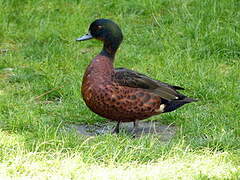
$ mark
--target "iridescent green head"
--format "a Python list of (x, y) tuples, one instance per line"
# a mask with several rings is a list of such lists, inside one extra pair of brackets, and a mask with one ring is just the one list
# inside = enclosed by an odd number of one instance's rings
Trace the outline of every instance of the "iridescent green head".
[(98, 19), (91, 23), (91, 24), (89, 28), (89, 32), (85, 35), (75, 40), (78, 41), (83, 41), (95, 38), (96, 39), (103, 41), (104, 43), (103, 51), (105, 51), (110, 54), (114, 54), (121, 43), (123, 39), (123, 36), (120, 28), (117, 24), (112, 21), (108, 19)]

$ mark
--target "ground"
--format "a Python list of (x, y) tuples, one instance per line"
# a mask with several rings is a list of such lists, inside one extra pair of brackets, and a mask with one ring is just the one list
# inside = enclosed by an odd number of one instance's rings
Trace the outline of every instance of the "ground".
[[(47, 1), (27, 0), (0, 0), (0, 112), (0, 178), (12, 179), (147, 179), (240, 179), (240, 90), (240, 0), (131, 0), (115, 1), (101, 0), (97, 1), (77, 0), (51, 0)], [(110, 127), (107, 120), (96, 115), (87, 108), (82, 99), (80, 91), (83, 74), (90, 61), (101, 49), (102, 43), (94, 40), (78, 43), (74, 40), (87, 33), (89, 24), (97, 18), (109, 18), (118, 23), (124, 33), (124, 40), (116, 56), (115, 66), (128, 68), (145, 74), (153, 78), (172, 84), (184, 87), (183, 93), (200, 101), (188, 104), (174, 112), (163, 114), (149, 118), (146, 122), (152, 122), (164, 127), (175, 127), (170, 139), (163, 141), (164, 131), (159, 134), (147, 134), (134, 138), (123, 130), (119, 135), (114, 135), (107, 132), (93, 136), (80, 135), (74, 126), (86, 127), (96, 129), (96, 125)]]
[[(142, 122), (138, 122), (138, 126), (135, 130), (133, 127), (133, 123), (132, 122), (126, 123), (121, 123), (120, 126), (120, 131), (127, 134), (131, 136), (131, 134), (133, 138), (138, 138), (144, 136), (150, 136), (154, 135), (155, 137), (159, 137), (160, 140), (164, 142), (165, 141), (167, 142), (171, 140), (175, 134), (177, 129), (177, 127), (170, 125), (162, 125), (158, 122), (144, 121), (145, 122), (140, 121)], [(79, 134), (85, 136), (94, 136), (108, 134), (114, 134), (113, 132), (114, 128), (116, 125), (116, 123), (109, 122), (107, 123), (98, 123), (91, 125), (85, 124), (81, 125), (77, 125), (75, 124), (70, 126), (69, 128), (73, 128), (76, 129)]]

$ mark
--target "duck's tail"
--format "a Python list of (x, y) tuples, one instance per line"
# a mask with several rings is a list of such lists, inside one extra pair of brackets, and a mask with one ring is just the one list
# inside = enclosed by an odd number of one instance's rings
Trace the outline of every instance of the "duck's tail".
[(186, 97), (183, 99), (179, 100), (175, 100), (169, 101), (165, 104), (166, 106), (164, 109), (164, 113), (173, 111), (178, 108), (184, 105), (185, 104), (198, 101), (198, 100)]

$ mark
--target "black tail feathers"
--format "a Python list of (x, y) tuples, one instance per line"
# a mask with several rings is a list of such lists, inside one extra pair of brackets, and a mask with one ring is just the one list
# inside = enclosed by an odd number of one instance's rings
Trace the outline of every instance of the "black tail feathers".
[(185, 98), (181, 100), (175, 100), (169, 101), (164, 105), (166, 105), (164, 109), (164, 113), (173, 111), (182, 106), (185, 104), (198, 101), (198, 100), (186, 97), (187, 98)]

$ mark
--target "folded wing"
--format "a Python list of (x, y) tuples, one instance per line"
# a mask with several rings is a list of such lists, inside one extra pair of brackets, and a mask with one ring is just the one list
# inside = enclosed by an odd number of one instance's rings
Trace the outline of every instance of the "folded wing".
[(134, 88), (140, 88), (145, 89), (145, 90), (155, 94), (166, 100), (178, 100), (183, 99), (187, 96), (185, 96), (176, 91), (179, 90), (184, 90), (184, 88), (178, 86), (170, 85), (166, 83), (156, 80), (153, 79), (143, 74), (136, 72), (135, 71), (123, 68), (116, 68), (115, 71), (115, 77), (113, 78), (115, 82), (116, 83), (122, 86), (126, 86)]

